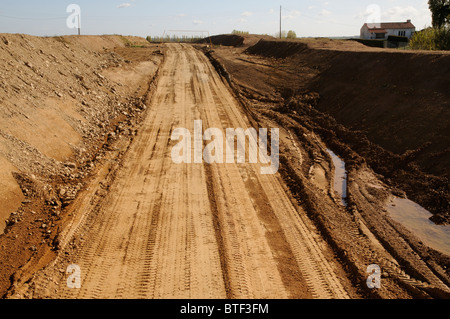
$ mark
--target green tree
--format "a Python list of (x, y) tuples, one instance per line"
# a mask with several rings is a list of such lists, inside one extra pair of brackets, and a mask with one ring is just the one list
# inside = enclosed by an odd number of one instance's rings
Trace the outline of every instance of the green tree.
[(291, 30), (289, 32), (288, 30), (287, 37), (289, 39), (293, 39), (297, 38), (295, 31)]
[(445, 26), (446, 24), (450, 24), (450, 0), (429, 0), (428, 2), (430, 10), (432, 14), (432, 21), (433, 27), (438, 28)]
[(282, 38), (282, 39), (287, 37), (287, 33), (286, 31), (282, 31), (281, 34), (281, 35), (280, 37), (280, 32), (277, 32), (275, 35), (276, 38)]

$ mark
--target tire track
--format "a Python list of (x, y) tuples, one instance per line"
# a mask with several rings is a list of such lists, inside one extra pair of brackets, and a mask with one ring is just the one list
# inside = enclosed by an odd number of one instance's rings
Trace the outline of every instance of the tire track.
[[(299, 237), (298, 235), (293, 235), (289, 233), (289, 222), (300, 220), (295, 214), (298, 213), (287, 207), (281, 211), (290, 211), (294, 213), (289, 221), (286, 226), (287, 235), (291, 237), (289, 241), (294, 248), (295, 254), (303, 274), (306, 278), (308, 287), (314, 297), (321, 298), (329, 298), (333, 297), (342, 298), (347, 297), (347, 294), (335, 276), (332, 267), (326, 267), (330, 264), (324, 257), (314, 238), (307, 234), (312, 231), (307, 230), (305, 226), (299, 223), (303, 233), (303, 239), (302, 243), (309, 245), (308, 250), (300, 249), (301, 245), (297, 245)], [(236, 109), (229, 106), (237, 104), (232, 101), (227, 101), (227, 109), (222, 102), (228, 97), (222, 95), (216, 90), (217, 86), (211, 86), (210, 88), (215, 103), (222, 127), (240, 127), (245, 128), (250, 126), (242, 120), (242, 115)], [(262, 185), (270, 185), (272, 186), (279, 181), (260, 181), (263, 179), (273, 179), (272, 177), (262, 176), (258, 179), (258, 167), (252, 171), (249, 164), (240, 170), (243, 179), (247, 178), (249, 180), (247, 189), (257, 190), (261, 189)], [(285, 201), (280, 201), (279, 205), (284, 206), (289, 200), (285, 194), (278, 191), (273, 198), (269, 198), (271, 203), (276, 203), (277, 199), (285, 197)], [(282, 214), (278, 213), (276, 217), (280, 222), (287, 218)], [(265, 188), (264, 194), (268, 194), (273, 193), (272, 189)], [(284, 237), (276, 239), (280, 242), (286, 241)], [(251, 179), (256, 180), (261, 179), (256, 183), (252, 183)], [(311, 222), (308, 228), (312, 228)], [(288, 254), (293, 253), (288, 250)], [(263, 198), (262, 202), (267, 201)]]
[[(203, 130), (210, 128), (249, 128), (249, 121), (228, 87), (221, 79), (205, 56), (189, 45), (167, 45), (167, 57), (159, 78), (157, 88), (149, 103), (149, 109), (142, 127), (124, 158), (124, 164), (99, 210), (87, 209), (78, 228), (68, 232), (64, 240), (66, 248), (61, 251), (58, 266), (69, 261), (79, 264), (82, 269), (82, 287), (79, 291), (64, 288), (65, 275), (57, 275), (56, 267), (49, 267), (36, 276), (35, 282), (49, 289), (35, 289), (35, 296), (74, 298), (149, 298), (158, 299), (237, 298), (241, 299), (262, 298), (345, 298), (347, 295), (335, 273), (332, 260), (327, 257), (325, 245), (303, 211), (292, 203), (278, 175), (260, 176), (261, 164), (174, 164), (171, 157), (171, 149), (177, 142), (170, 139), (174, 128), (182, 127), (194, 132), (194, 120), (203, 120)], [(82, 245), (74, 250), (67, 249), (73, 237), (83, 237)], [(47, 277), (59, 278), (59, 282), (48, 284)]]

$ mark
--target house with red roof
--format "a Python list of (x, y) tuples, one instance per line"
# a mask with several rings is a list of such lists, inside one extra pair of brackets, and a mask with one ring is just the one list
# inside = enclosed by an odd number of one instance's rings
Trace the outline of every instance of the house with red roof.
[(361, 29), (360, 35), (361, 39), (379, 39), (384, 40), (388, 38), (388, 36), (402, 36), (411, 39), (415, 31), (415, 26), (411, 22), (411, 20), (407, 20), (406, 22), (401, 22), (379, 23), (365, 23)]

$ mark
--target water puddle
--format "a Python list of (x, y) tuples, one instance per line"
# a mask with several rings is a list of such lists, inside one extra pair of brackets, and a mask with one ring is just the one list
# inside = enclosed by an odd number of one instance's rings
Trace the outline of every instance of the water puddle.
[(448, 255), (450, 255), (450, 226), (437, 225), (428, 219), (433, 215), (430, 212), (411, 200), (399, 198), (395, 198), (387, 205), (387, 210), (393, 219), (404, 226), (419, 238), (423, 243), (432, 248)]
[(341, 159), (333, 152), (331, 150), (327, 149), (327, 151), (330, 155), (332, 158), (333, 164), (335, 168), (334, 184), (334, 188), (336, 192), (340, 195), (341, 199), (342, 205), (347, 206), (347, 172), (345, 166), (345, 162)]

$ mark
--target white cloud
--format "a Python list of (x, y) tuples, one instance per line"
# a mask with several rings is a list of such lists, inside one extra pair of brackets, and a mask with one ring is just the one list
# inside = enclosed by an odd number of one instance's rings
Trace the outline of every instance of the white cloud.
[(382, 11), (380, 6), (375, 4), (371, 4), (365, 9), (367, 10), (363, 12), (359, 12), (355, 17), (357, 19), (363, 19), (368, 23), (381, 22), (381, 11)]
[(418, 14), (418, 10), (415, 8), (411, 6), (402, 7), (400, 6), (395, 6), (381, 13), (384, 18), (393, 19), (402, 19), (409, 16), (415, 16)]
[(385, 21), (389, 21), (402, 22), (411, 19), (414, 24), (416, 24), (416, 27), (421, 27), (428, 23), (431, 19), (431, 14), (428, 8), (425, 5), (421, 8), (417, 8), (409, 5), (407, 6), (396, 6), (382, 12), (382, 19)]
[(117, 8), (127, 8), (133, 6), (129, 3), (123, 3), (119, 5), (118, 4)]
[(301, 17), (301, 12), (297, 10), (290, 10), (292, 11), (288, 11), (283, 17), (283, 19), (294, 19), (299, 17), (300, 15)]
[[(431, 14), (428, 8), (427, 0), (425, 0), (421, 6), (413, 6), (409, 5), (403, 6), (394, 6), (384, 10), (378, 7), (378, 13), (376, 9), (377, 6), (369, 6), (365, 12), (360, 12), (353, 17), (359, 21), (364, 20), (364, 22), (404, 22), (409, 19), (411, 19), (416, 28), (420, 29), (431, 24)], [(379, 16), (375, 21), (371, 18), (377, 15)]]
[(253, 16), (253, 12), (245, 11), (247, 12), (242, 13), (241, 16), (246, 17), (248, 17)]
[(202, 24), (204, 22), (200, 20), (193, 20), (193, 24), (198, 25)]
[(332, 13), (333, 12), (323, 9), (319, 14), (319, 16), (330, 16)]

